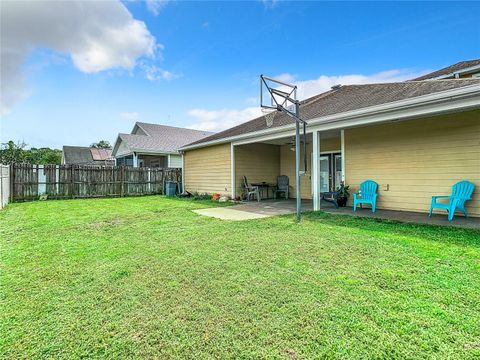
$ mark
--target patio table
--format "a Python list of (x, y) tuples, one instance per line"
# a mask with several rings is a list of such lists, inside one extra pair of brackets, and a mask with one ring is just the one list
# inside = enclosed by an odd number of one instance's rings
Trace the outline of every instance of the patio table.
[[(251, 183), (252, 186), (257, 187), (259, 188), (260, 196), (263, 199), (270, 199), (274, 197), (274, 192), (276, 188), (276, 184), (272, 184), (264, 182), (260, 182), (262, 183)], [(269, 191), (271, 188), (272, 192), (271, 197), (269, 197)], [(262, 196), (264, 195), (265, 192), (266, 194), (266, 196)]]

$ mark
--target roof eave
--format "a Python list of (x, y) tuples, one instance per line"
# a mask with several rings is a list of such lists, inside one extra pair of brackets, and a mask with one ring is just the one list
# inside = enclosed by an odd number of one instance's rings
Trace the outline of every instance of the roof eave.
[[(438, 92), (407, 99), (397, 101), (336, 114), (310, 119), (307, 126), (310, 127), (324, 123), (340, 123), (343, 121), (364, 116), (368, 116), (387, 113), (391, 111), (413, 107), (420, 105), (435, 105), (444, 101), (452, 100), (454, 98), (468, 97), (474, 95), (480, 96), (480, 84), (476, 84), (467, 86)], [(269, 129), (223, 138), (201, 143), (183, 146), (177, 150), (181, 151), (192, 150), (198, 148), (221, 144), (249, 138), (253, 138), (271, 134), (278, 133), (295, 128), (294, 123), (289, 125), (281, 126)], [(480, 107), (480, 98), (478, 102), (478, 107)], [(342, 128), (341, 123), (337, 127)]]
[[(123, 134), (121, 133), (117, 135), (117, 140), (116, 138), (115, 144), (112, 150), (112, 156), (115, 157), (118, 150), (118, 148), (123, 140), (121, 137)], [(125, 145), (129, 150), (133, 150), (131, 148), (125, 140)]]
[(445, 74), (430, 78), (426, 79), (425, 80), (429, 81), (447, 79), (451, 77), (455, 77), (456, 74), (461, 75), (477, 71), (475, 70), (480, 70), (480, 65), (476, 65), (469, 67), (465, 68)]
[(135, 148), (137, 149), (132, 149), (132, 151), (140, 154), (165, 155), (178, 155), (181, 154), (177, 151), (173, 151), (155, 150), (147, 150), (139, 148)]

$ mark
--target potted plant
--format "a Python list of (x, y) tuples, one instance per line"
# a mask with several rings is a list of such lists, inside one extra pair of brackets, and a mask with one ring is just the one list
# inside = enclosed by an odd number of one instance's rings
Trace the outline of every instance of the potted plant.
[(337, 203), (339, 207), (345, 207), (347, 202), (350, 195), (349, 189), (349, 185), (345, 185), (343, 181), (342, 180), (341, 184), (337, 190)]

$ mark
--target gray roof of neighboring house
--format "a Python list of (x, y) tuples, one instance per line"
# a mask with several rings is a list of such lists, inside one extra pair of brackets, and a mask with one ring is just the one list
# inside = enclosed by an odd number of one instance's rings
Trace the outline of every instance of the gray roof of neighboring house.
[(112, 149), (102, 149), (102, 152), (104, 152), (109, 156), (104, 160), (94, 160), (92, 152), (92, 148), (88, 147), (70, 146), (63, 146), (63, 157), (65, 164), (92, 165), (104, 165), (106, 159), (111, 157)]
[[(342, 86), (336, 90), (331, 90), (326, 92), (301, 101), (300, 108), (300, 117), (306, 121), (316, 118), (393, 102), (470, 85), (480, 84), (480, 79), (455, 79), (451, 80), (425, 81), (412, 81), (396, 83), (388, 83), (357, 85), (350, 85)], [(262, 116), (257, 118), (199, 140), (187, 145), (192, 145), (255, 132), (267, 129), (265, 118), (266, 117)], [(288, 116), (282, 113), (276, 113), (273, 124), (270, 128), (293, 124), (294, 120)]]
[(440, 76), (447, 75), (451, 74), (453, 76), (455, 72), (459, 72), (462, 70), (470, 68), (475, 66), (480, 65), (480, 59), (473, 59), (475, 60), (462, 61), (444, 68), (438, 70), (413, 79), (412, 81), (416, 81), (432, 79), (436, 78)]
[[(131, 150), (140, 151), (164, 153), (170, 153), (177, 152), (179, 148), (192, 142), (197, 141), (205, 137), (214, 134), (211, 132), (203, 131), (149, 123), (138, 122), (134, 125), (144, 131), (147, 135), (127, 134), (120, 133), (119, 137)], [(118, 142), (117, 140), (114, 151), (116, 153)]]

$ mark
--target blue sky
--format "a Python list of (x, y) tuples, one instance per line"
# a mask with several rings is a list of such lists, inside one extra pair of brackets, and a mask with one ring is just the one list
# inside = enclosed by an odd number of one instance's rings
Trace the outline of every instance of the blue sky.
[(135, 1), (113, 2), (89, 9), (90, 5), (80, 4), (83, 14), (67, 5), (48, 13), (39, 8), (6, 6), (2, 14), (2, 43), (18, 44), (20, 51), (1, 53), (9, 56), (11, 67), (2, 68), (2, 98), (3, 113), (0, 126), (0, 141), (22, 140), (31, 146), (87, 145), (102, 138), (113, 142), (119, 132), (129, 132), (136, 120), (217, 131), (249, 119), (258, 114), (258, 75), (262, 73), (282, 78), (300, 85), (304, 97), (324, 90), (336, 83), (401, 81), (456, 62), (480, 57), (480, 3), (468, 2), (386, 2), (380, 3), (346, 2), (190, 2), (176, 1), (160, 2), (151, 0), (147, 2)]

